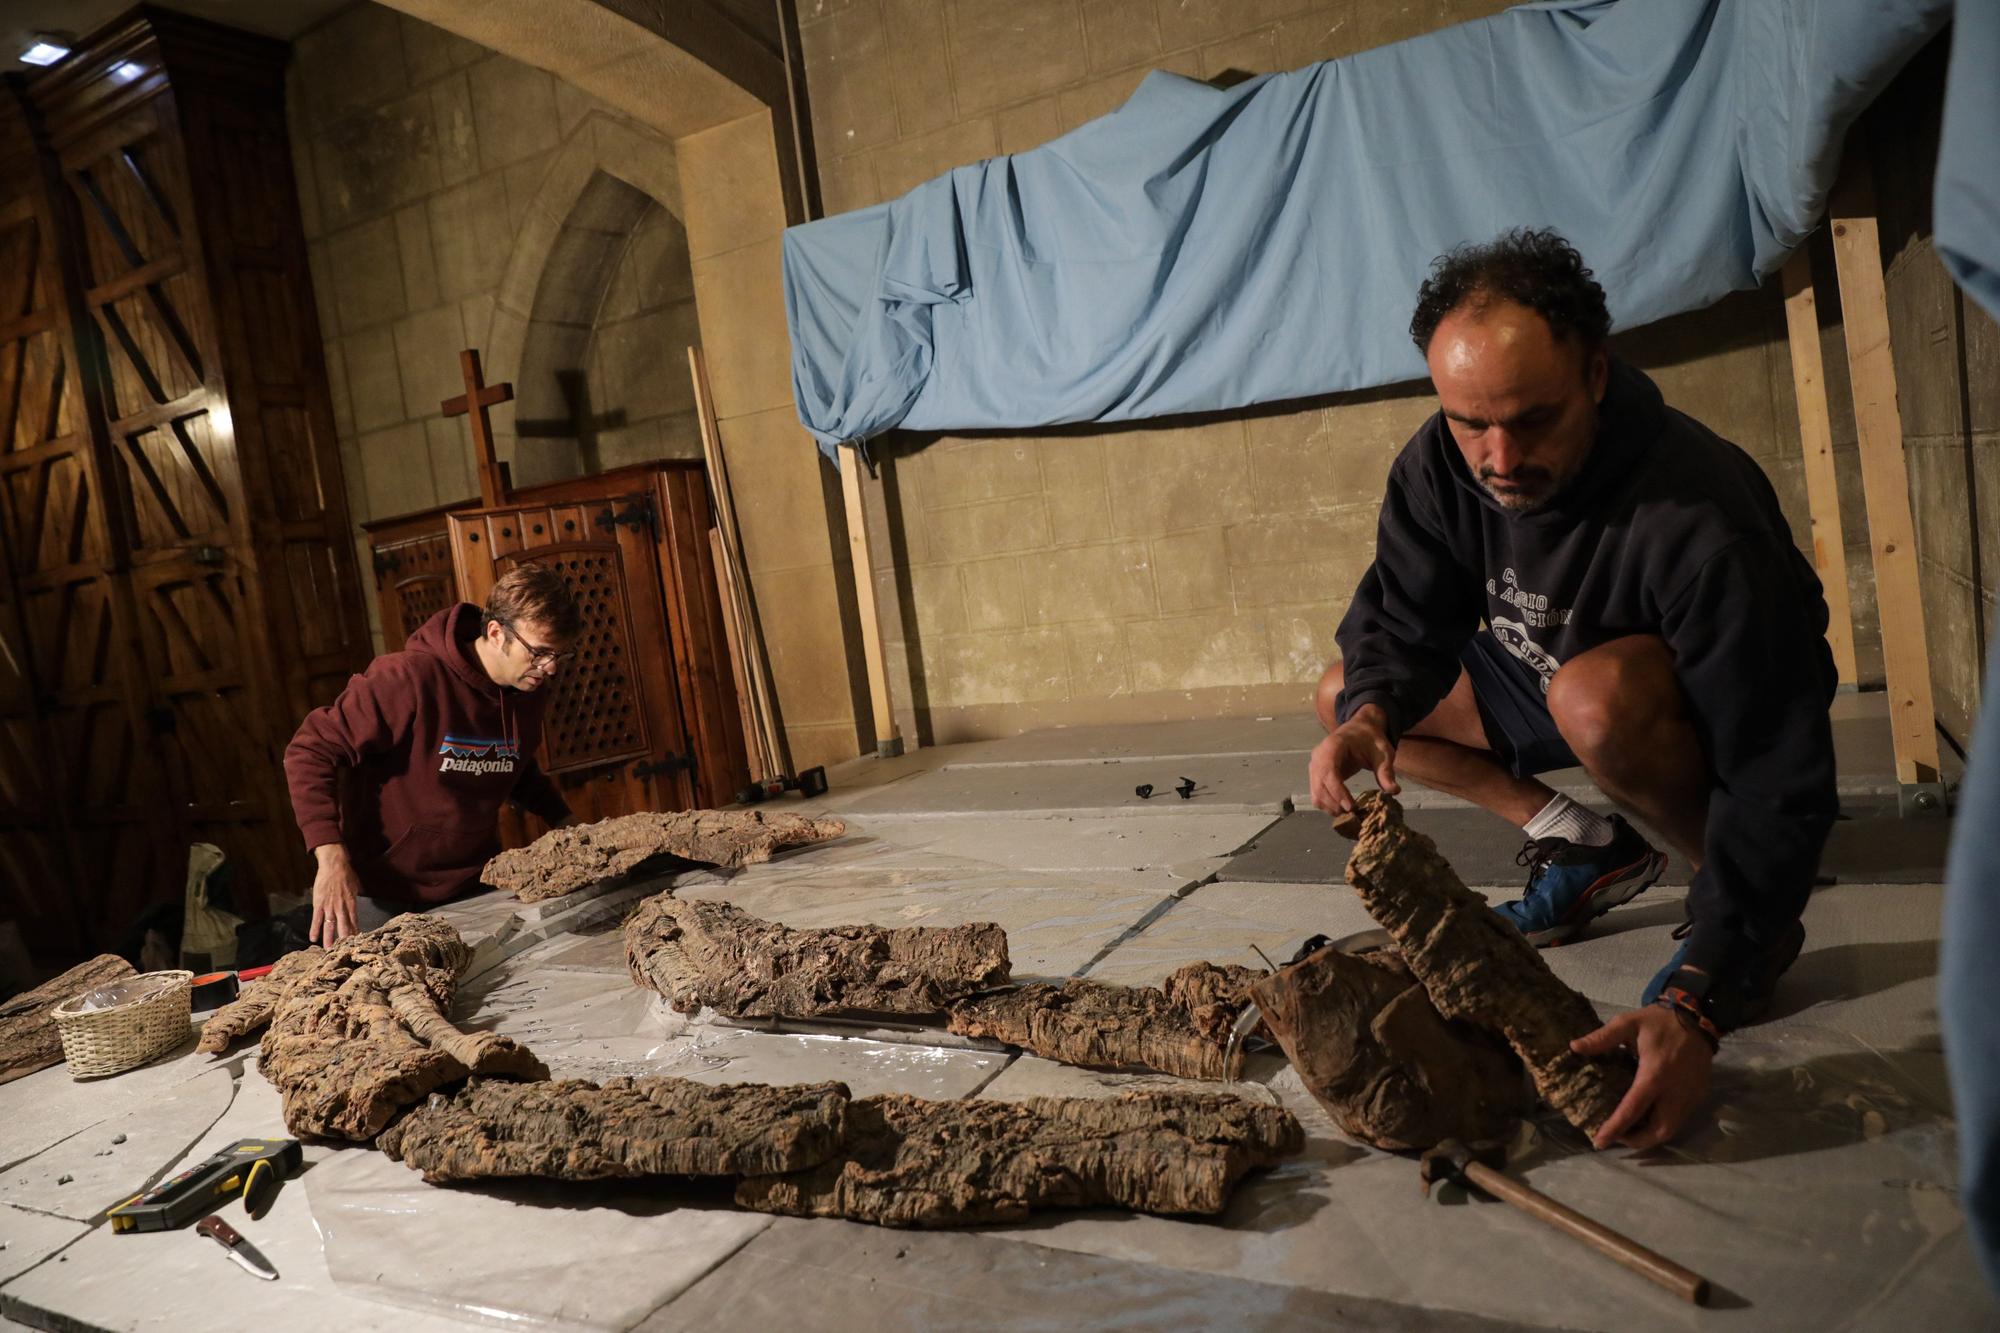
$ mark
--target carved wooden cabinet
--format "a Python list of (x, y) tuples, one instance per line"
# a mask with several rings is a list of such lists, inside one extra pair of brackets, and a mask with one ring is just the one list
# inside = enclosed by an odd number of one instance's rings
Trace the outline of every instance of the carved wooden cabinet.
[[(553, 563), (565, 573), (586, 619), (576, 659), (554, 682), (538, 763), (554, 777), (580, 820), (641, 811), (707, 808), (729, 803), (749, 779), (746, 744), (730, 665), (709, 535), (712, 519), (705, 472), (699, 462), (664, 460), (517, 490), (505, 506), (487, 511), (471, 500), (365, 523), (385, 649), (393, 651), (438, 610), (460, 601), (481, 603), (496, 577), (523, 559)], [(502, 817), (503, 843), (521, 846), (544, 830), (537, 820), (509, 812)]]
[(56, 68), (10, 84), (0, 103), (0, 916), (19, 920), (36, 953), (53, 958), (113, 944), (143, 906), (179, 895), (189, 842), (217, 842), (235, 865), (240, 898), (254, 914), (265, 892), (304, 890), (311, 872), (288, 809), (279, 757), (303, 713), (330, 698), (367, 659), (367, 637), (283, 116), (284, 44), (149, 8), (107, 25)]
[[(477, 604), (505, 569), (525, 560), (552, 564), (564, 572), (585, 619), (575, 658), (554, 680), (538, 761), (555, 780), (578, 818), (588, 821), (635, 811), (699, 808), (726, 804), (748, 780), (745, 740), (728, 655), (709, 536), (711, 517), (704, 469), (698, 462), (659, 461), (515, 491), (503, 507), (453, 509), (445, 513), (459, 596)], [(509, 813), (502, 834), (511, 846), (539, 833), (539, 822)]]
[(462, 601), (454, 571), (446, 515), (453, 510), (473, 507), (476, 502), (471, 500), (366, 522), (361, 525), (369, 537), (373, 580), (385, 652), (402, 650), (409, 635), (439, 611)]

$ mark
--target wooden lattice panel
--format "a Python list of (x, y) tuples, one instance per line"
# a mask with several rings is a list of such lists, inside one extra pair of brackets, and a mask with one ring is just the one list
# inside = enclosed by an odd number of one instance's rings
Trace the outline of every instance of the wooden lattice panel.
[(402, 637), (406, 642), (408, 636), (438, 613), (457, 603), (454, 584), (448, 573), (443, 575), (432, 573), (398, 579), (395, 585), (395, 594), (404, 627)]
[(550, 687), (553, 695), (545, 715), (540, 763), (546, 772), (559, 772), (647, 755), (649, 747), (645, 718), (632, 672), (632, 636), (618, 549), (608, 546), (545, 547), (495, 561), (498, 574), (524, 559), (560, 569), (581, 614), (584, 627), (572, 646), (576, 657), (561, 670)]

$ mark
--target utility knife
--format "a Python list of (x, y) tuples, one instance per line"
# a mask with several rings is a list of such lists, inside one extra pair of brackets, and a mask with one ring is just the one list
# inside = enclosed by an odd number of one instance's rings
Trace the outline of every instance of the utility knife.
[(254, 1275), (265, 1280), (278, 1280), (279, 1273), (258, 1250), (218, 1215), (211, 1214), (198, 1222), (195, 1229), (199, 1234), (210, 1237), (225, 1247), (226, 1252), (232, 1260)]

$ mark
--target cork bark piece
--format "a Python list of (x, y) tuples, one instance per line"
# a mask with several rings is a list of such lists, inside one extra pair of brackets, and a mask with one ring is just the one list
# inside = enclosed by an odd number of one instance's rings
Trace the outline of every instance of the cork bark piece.
[(998, 925), (983, 923), (944, 928), (849, 926), (801, 930), (756, 918), (725, 902), (683, 901), (666, 892), (641, 903), (624, 925), (626, 960), (635, 983), (661, 993), (678, 1012), (695, 1013), (705, 1006), (735, 1017), (818, 1017), (878, 1014), (937, 1014), (957, 999), (1008, 981), (1010, 970), (1005, 933)]
[(474, 1079), (453, 1093), (435, 1093), (379, 1135), (376, 1145), (435, 1183), (507, 1177), (589, 1180), (651, 1176), (763, 1175), (802, 1170), (828, 1161), (840, 1149), (849, 1090), (837, 1082), (781, 1087), (746, 1084), (714, 1086), (668, 1077), (617, 1077), (598, 1085), (580, 1080), (524, 1083)]
[(1452, 1137), (1470, 1141), (1503, 1137), (1512, 1121), (1532, 1112), (1534, 1100), (1519, 1060), (1499, 1038), (1470, 1024), (1445, 1021), (1400, 955), (1390, 948), (1352, 955), (1330, 946), (1255, 982), (1250, 995), (1307, 1089), (1347, 1135), (1388, 1150), (1421, 1150)]
[(842, 1153), (822, 1165), (790, 1174), (747, 1177), (735, 1189), (738, 1205), (759, 1211), (806, 1217), (834, 1217), (895, 1227), (939, 1228), (1019, 1221), (1038, 1209), (1107, 1206), (1167, 1215), (1219, 1214), (1242, 1176), (1302, 1150), (1305, 1137), (1296, 1119), (1285, 1110), (1220, 1094), (1129, 1093), (1115, 1098), (1033, 1098), (1022, 1102), (972, 1101), (936, 1102), (895, 1094), (850, 1102)]
[(482, 881), (530, 902), (564, 895), (634, 873), (650, 863), (673, 859), (731, 868), (768, 861), (778, 850), (831, 840), (846, 832), (842, 821), (751, 809), (742, 811), (643, 812), (550, 831), (526, 847), (501, 852), (482, 871)]
[(1230, 1027), (1249, 1000), (1250, 985), (1266, 974), (1255, 969), (1198, 962), (1177, 970), (1159, 988), (1128, 986), (1074, 978), (1059, 985), (1038, 984), (976, 996), (951, 1006), (948, 1029), (956, 1034), (996, 1040), (1061, 1063), (1106, 1070), (1149, 1070), (1189, 1079), (1222, 1080)]
[(313, 946), (280, 957), (265, 976), (245, 984), (236, 999), (216, 1010), (204, 1024), (197, 1049), (206, 1053), (221, 1053), (238, 1040), (258, 1032), (268, 1025), (275, 1007), (289, 991), (294, 980), (315, 965), (324, 952), (319, 946)]
[(503, 1035), (461, 1032), (447, 1017), (457, 981), (471, 961), (471, 951), (451, 926), (432, 917), (406, 913), (375, 930), (348, 937), (302, 968), (275, 1006), (260, 1049), (260, 1070), (281, 1091), (286, 1125), (294, 1135), (314, 1139), (370, 1141), (402, 1110), (424, 1100), (434, 1090), (477, 1073), (546, 1080), (549, 1072), (529, 1050)]
[(106, 953), (70, 969), (41, 985), (0, 1002), (0, 1085), (31, 1074), (60, 1062), (63, 1058), (60, 1034), (50, 1013), (55, 1007), (94, 988), (137, 975), (130, 963), (116, 955)]
[(1591, 1002), (1554, 976), (1534, 946), (1461, 882), (1430, 839), (1405, 825), (1399, 804), (1377, 793), (1360, 795), (1355, 813), (1336, 822), (1336, 830), (1357, 840), (1345, 876), (1373, 918), (1388, 930), (1441, 1017), (1474, 1024), (1503, 1037), (1524, 1063), (1540, 1097), (1579, 1129), (1591, 1134), (1610, 1116), (1631, 1084), (1635, 1067), (1627, 1055), (1591, 1059), (1572, 1052), (1568, 1043), (1600, 1026)]

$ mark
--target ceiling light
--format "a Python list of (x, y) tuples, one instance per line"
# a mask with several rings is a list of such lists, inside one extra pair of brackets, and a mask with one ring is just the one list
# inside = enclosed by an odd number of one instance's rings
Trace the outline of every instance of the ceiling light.
[(39, 66), (52, 65), (69, 55), (71, 48), (65, 40), (55, 34), (40, 33), (34, 34), (30, 44), (19, 57), (23, 63)]

